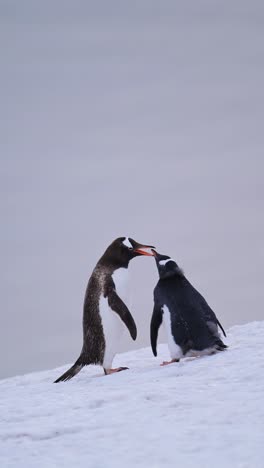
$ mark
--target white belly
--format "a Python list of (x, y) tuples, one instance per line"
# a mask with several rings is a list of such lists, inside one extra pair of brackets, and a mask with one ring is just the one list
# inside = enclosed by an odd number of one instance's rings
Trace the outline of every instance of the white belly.
[(171, 315), (167, 306), (165, 304), (162, 308), (163, 312), (163, 323), (167, 337), (169, 351), (172, 359), (181, 359), (183, 356), (182, 350), (181, 350), (180, 346), (178, 346), (172, 334), (171, 325)]
[(129, 277), (128, 268), (119, 268), (113, 273), (112, 278), (115, 284), (116, 291), (118, 295), (127, 306), (129, 307)]
[[(113, 360), (115, 355), (120, 349), (120, 342), (126, 327), (124, 323), (116, 312), (111, 309), (108, 304), (108, 299), (101, 296), (99, 306), (105, 340), (105, 351), (103, 365), (104, 369), (111, 369)], [(112, 276), (115, 285), (117, 294), (127, 306), (128, 294), (128, 271), (124, 268), (119, 268)]]

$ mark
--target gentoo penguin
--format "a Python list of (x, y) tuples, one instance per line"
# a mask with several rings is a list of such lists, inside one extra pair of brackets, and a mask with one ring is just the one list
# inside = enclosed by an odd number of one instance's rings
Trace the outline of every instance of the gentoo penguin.
[(212, 309), (209, 306), (203, 297), (189, 282), (175, 261), (168, 256), (160, 254), (153, 250), (159, 275), (159, 280), (154, 290), (154, 308), (152, 317), (150, 330), (152, 351), (155, 356), (157, 355), (157, 339), (159, 327), (163, 323), (166, 331), (169, 349), (171, 357), (171, 361), (165, 361), (160, 365), (164, 365), (179, 361), (183, 356), (193, 356), (211, 354), (223, 350), (227, 347), (221, 339), (218, 330), (218, 325), (226, 337), (225, 332)]
[(119, 342), (125, 327), (127, 327), (133, 340), (135, 340), (137, 335), (137, 329), (133, 318), (124, 301), (126, 300), (126, 287), (128, 267), (130, 260), (137, 256), (144, 255), (151, 256), (154, 254), (143, 250), (152, 248), (154, 246), (143, 245), (128, 237), (121, 237), (113, 241), (99, 260), (94, 269), (87, 286), (84, 302), (83, 313), (83, 346), (79, 357), (73, 366), (54, 382), (55, 383), (68, 380), (75, 376), (84, 366), (91, 364), (103, 365), (105, 374), (109, 374), (127, 369), (126, 367), (121, 367), (116, 369), (112, 369), (112, 362), (115, 355), (118, 352)]

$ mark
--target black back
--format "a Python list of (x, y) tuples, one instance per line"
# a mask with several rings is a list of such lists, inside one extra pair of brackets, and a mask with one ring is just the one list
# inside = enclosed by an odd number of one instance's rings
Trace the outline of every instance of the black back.
[(184, 355), (190, 349), (202, 350), (215, 345), (216, 341), (214, 336), (207, 325), (205, 317), (207, 311), (206, 303), (202, 301), (200, 295), (184, 276), (176, 276), (178, 275), (164, 279), (160, 279), (154, 291), (154, 298), (155, 304), (159, 307), (167, 306), (171, 315), (171, 323), (172, 333), (177, 344), (182, 347)]

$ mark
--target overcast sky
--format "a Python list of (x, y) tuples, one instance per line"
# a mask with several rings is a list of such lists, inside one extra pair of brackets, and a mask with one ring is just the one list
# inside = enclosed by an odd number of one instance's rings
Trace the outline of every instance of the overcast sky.
[[(160, 252), (173, 256), (183, 268), (188, 278), (204, 295), (225, 327), (263, 318), (264, 290), (263, 286), (264, 238), (263, 204), (264, 88), (264, 6), (262, 1), (132, 1), (7, 1), (0, 0), (0, 91), (1, 95), (0, 116), (1, 197), (3, 204), (1, 220), (1, 282), (0, 377), (53, 367), (76, 360), (82, 345), (82, 304), (87, 281), (96, 262), (110, 242), (117, 236), (131, 236), (140, 242), (154, 244)], [(135, 258), (131, 264), (131, 309), (138, 326), (138, 339), (135, 344), (127, 337), (122, 344), (122, 350), (149, 345), (149, 325), (153, 304), (152, 293), (158, 276), (153, 258)]]

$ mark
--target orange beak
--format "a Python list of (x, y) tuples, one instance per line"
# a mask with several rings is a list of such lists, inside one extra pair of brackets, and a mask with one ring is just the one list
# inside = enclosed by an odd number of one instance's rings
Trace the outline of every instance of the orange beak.
[[(151, 256), (153, 256), (153, 253), (151, 252), (146, 251), (145, 249), (154, 249), (154, 247), (150, 245), (140, 244), (133, 240), (133, 246), (134, 252), (140, 255)], [(132, 244), (132, 240), (131, 238), (131, 242)]]
[[(155, 254), (147, 252), (141, 249), (134, 249), (135, 252), (141, 255), (149, 256), (153, 256)], [(145, 247), (143, 248), (147, 248), (149, 247)]]
[(149, 252), (148, 252), (144, 249), (154, 249), (156, 248), (150, 245), (141, 244), (135, 241), (134, 239), (130, 238), (129, 239), (129, 240), (133, 248), (133, 250), (136, 254), (140, 255), (149, 256), (153, 256), (153, 253)]

